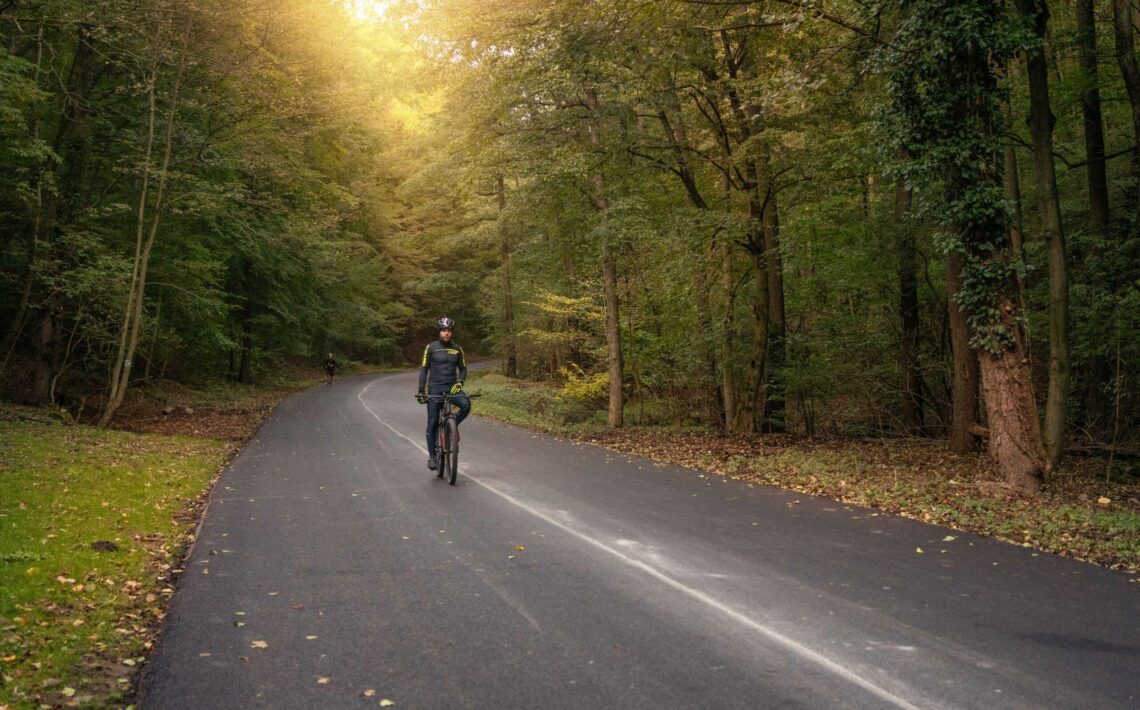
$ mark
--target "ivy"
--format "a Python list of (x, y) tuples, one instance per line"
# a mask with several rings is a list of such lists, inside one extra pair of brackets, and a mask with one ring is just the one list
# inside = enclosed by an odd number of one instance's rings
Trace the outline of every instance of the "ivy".
[[(887, 99), (876, 117), (887, 161), (893, 164), (893, 174), (930, 194), (943, 193), (944, 199), (926, 206), (927, 215), (942, 228), (938, 244), (943, 253), (962, 256), (962, 289), (955, 302), (969, 312), (974, 346), (990, 353), (998, 353), (1012, 345), (1014, 336), (998, 305), (998, 296), (1008, 288), (1018, 266), (1010, 251), (1008, 238), (1009, 208), (1003, 193), (997, 157), (1001, 152), (1002, 107), (1008, 98), (1000, 82), (1005, 65), (1034, 39), (1000, 1), (977, 0), (949, 3), (932, 0), (900, 2), (901, 19), (891, 44), (877, 53), (872, 65), (887, 81)], [(896, 160), (901, 148), (910, 157), (907, 161)]]

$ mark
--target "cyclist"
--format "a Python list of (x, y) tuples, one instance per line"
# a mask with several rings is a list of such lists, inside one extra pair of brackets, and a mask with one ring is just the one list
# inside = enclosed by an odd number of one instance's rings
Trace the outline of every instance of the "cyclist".
[[(462, 394), (463, 383), (467, 375), (467, 369), (462, 348), (452, 340), (455, 324), (451, 318), (444, 316), (437, 321), (439, 339), (430, 343), (425, 348), (419, 376), (419, 382), (416, 395), (418, 399), (425, 395), (441, 395), (448, 392), (458, 395), (451, 400), (458, 408), (456, 423), (461, 423), (469, 414), (471, 407), (469, 398)], [(437, 468), (436, 440), (439, 414), (444, 402), (440, 399), (428, 399), (427, 404), (427, 421), (426, 438), (429, 457), (427, 465), (432, 471)]]

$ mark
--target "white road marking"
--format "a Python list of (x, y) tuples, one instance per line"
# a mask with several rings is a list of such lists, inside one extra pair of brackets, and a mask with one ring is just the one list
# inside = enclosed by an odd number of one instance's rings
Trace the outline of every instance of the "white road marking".
[[(476, 478), (465, 476), (471, 481), (513, 505), (597, 549), (607, 553), (632, 567), (640, 570), (666, 585), (700, 602), (785, 648), (796, 655), (861, 688), (891, 705), (908, 710), (918, 710), (919, 706), (912, 703), (787, 636), (740, 612), (700, 590), (686, 585), (652, 566), (629, 556), (620, 550), (610, 546), (576, 529), (496, 487)], [(378, 380), (373, 380), (358, 395), (358, 399), (366, 410), (380, 423), (397, 435), (406, 440), (426, 455), (426, 448), (396, 429), (383, 419), (364, 401), (363, 396)]]

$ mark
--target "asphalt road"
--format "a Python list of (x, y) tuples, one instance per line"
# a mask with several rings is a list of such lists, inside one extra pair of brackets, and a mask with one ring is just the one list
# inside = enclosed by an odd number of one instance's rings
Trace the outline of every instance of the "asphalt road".
[(171, 606), (163, 635), (142, 679), (143, 708), (195, 708), (460, 708), (1140, 708), (1140, 586), (1126, 575), (978, 537), (833, 502), (661, 465), (474, 417), (463, 424), (459, 484), (448, 487), (424, 466), (424, 408), (414, 403), (415, 373), (345, 379), (289, 397), (219, 480)]

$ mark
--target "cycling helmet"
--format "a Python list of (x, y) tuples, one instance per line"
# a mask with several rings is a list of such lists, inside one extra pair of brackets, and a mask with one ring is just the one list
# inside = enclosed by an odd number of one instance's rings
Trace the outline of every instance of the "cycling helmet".
[(455, 326), (455, 322), (452, 318), (446, 317), (441, 317), (438, 321), (438, 329), (440, 330), (449, 329), (454, 330)]

